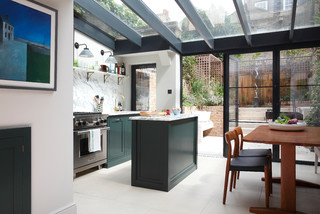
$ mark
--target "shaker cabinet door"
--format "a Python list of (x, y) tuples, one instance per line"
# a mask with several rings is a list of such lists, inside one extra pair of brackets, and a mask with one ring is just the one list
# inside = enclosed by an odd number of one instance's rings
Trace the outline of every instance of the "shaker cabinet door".
[(125, 117), (123, 118), (124, 120), (124, 131), (125, 147), (125, 155), (129, 157), (131, 160), (131, 156), (132, 140), (132, 122), (133, 121), (129, 120), (129, 117)]
[(22, 128), (6, 129), (0, 130), (0, 190), (0, 207), (1, 213), (16, 214), (31, 214), (31, 151), (30, 146), (31, 136), (31, 130), (28, 126), (27, 128)]
[(119, 158), (120, 158), (125, 155), (124, 135), (123, 132), (124, 128), (124, 124), (123, 119), (119, 117), (114, 117), (116, 118), (110, 118), (108, 125), (109, 125), (110, 129), (108, 137), (108, 146), (107, 150), (108, 154), (108, 162), (112, 162), (114, 159)]

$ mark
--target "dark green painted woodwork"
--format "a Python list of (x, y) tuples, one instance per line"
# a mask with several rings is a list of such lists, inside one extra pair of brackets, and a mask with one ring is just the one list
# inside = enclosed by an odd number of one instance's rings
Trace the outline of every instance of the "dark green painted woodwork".
[(120, 164), (129, 160), (131, 160), (131, 156), (132, 134), (132, 121), (128, 118), (135, 115), (125, 115), (123, 116), (110, 116), (108, 119), (108, 125), (110, 128), (109, 132), (108, 130), (107, 155), (107, 162), (106, 167), (111, 167)]
[(124, 133), (125, 149), (125, 155), (131, 158), (132, 139), (132, 122), (133, 121), (129, 120), (129, 116), (125, 117), (123, 117), (124, 125)]
[(108, 159), (111, 160), (124, 156), (125, 152), (124, 147), (125, 149), (124, 140), (124, 123), (123, 118), (117, 118), (110, 118), (108, 124), (110, 128), (109, 134), (108, 137), (109, 137), (108, 144)]
[(0, 129), (0, 190), (0, 212), (8, 214), (31, 214), (31, 127), (26, 127), (24, 128), (20, 128)]
[(152, 183), (155, 189), (161, 188), (162, 186), (166, 185), (165, 178), (167, 177), (167, 173), (163, 165), (167, 165), (167, 150), (165, 142), (167, 138), (166, 134), (167, 124), (163, 123), (148, 121), (141, 123), (138, 122), (137, 135), (137, 140), (136, 144), (138, 149), (136, 162), (138, 167), (136, 173), (137, 173), (136, 180), (148, 183)]
[(196, 159), (197, 155), (195, 157), (193, 153), (197, 154), (197, 146), (195, 146), (195, 142), (197, 142), (197, 138), (195, 138), (195, 132), (190, 130), (196, 130), (196, 124), (192, 121), (188, 121), (186, 122), (182, 121), (178, 121), (170, 125), (169, 131), (169, 135), (170, 143), (168, 149), (169, 153), (168, 157), (170, 161), (169, 174), (169, 178), (171, 182), (175, 180), (179, 174), (182, 169), (187, 169), (188, 167), (192, 167), (194, 163), (198, 160)]
[(197, 168), (197, 118), (190, 118), (180, 120), (167, 122), (165, 121), (145, 121), (143, 120), (133, 121), (132, 128), (132, 185), (142, 187), (166, 191), (168, 191), (190, 174)]

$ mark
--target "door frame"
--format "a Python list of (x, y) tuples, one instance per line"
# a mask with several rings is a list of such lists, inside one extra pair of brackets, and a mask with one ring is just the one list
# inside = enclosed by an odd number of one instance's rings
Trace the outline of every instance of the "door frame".
[[(230, 56), (234, 54), (243, 54), (259, 52), (264, 52), (268, 51), (273, 52), (273, 99), (272, 108), (274, 113), (273, 116), (273, 121), (277, 118), (280, 113), (280, 68), (280, 51), (287, 50), (291, 50), (305, 48), (312, 48), (317, 46), (311, 44), (309, 45), (300, 45), (296, 46), (294, 45), (286, 47), (258, 48), (250, 50), (238, 51), (224, 53), (224, 106), (223, 133), (229, 132), (229, 74), (230, 68), (229, 70), (230, 63), (229, 65)], [(279, 145), (273, 145), (272, 148), (273, 158), (273, 162), (281, 162), (280, 153), (280, 149)], [(296, 160), (296, 164), (310, 165), (314, 165), (314, 161)], [(223, 156), (227, 158), (228, 148), (227, 143), (223, 139)]]
[(131, 73), (132, 76), (131, 81), (131, 109), (132, 111), (136, 111), (136, 70), (138, 69), (151, 68), (155, 68), (156, 70), (156, 63), (151, 63), (149, 64), (144, 64), (132, 65), (131, 68), (132, 72)]

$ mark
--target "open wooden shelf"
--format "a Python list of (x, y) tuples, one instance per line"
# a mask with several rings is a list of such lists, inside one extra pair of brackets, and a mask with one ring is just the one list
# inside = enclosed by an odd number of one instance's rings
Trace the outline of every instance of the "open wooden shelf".
[(124, 75), (118, 74), (113, 73), (105, 72), (102, 71), (89, 69), (85, 68), (77, 67), (73, 67), (73, 70), (76, 71), (82, 71), (87, 73), (87, 81), (89, 81), (90, 77), (95, 73), (103, 74), (104, 76), (104, 83), (106, 83), (106, 80), (111, 76), (117, 77), (118, 81), (118, 86), (123, 79), (124, 78), (128, 76)]

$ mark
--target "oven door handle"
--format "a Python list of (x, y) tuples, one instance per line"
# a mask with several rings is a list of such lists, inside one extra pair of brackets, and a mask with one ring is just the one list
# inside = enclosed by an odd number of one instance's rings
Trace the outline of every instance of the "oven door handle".
[[(91, 128), (90, 130), (78, 131), (73, 131), (79, 135), (81, 134), (90, 132)], [(110, 127), (106, 127), (104, 128), (98, 128), (101, 130), (110, 130)]]

